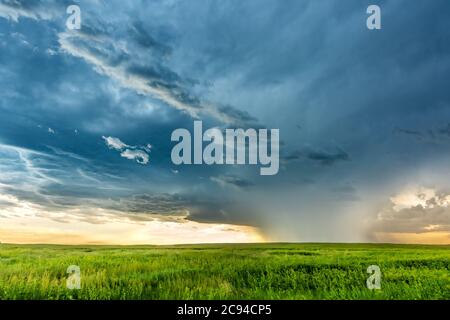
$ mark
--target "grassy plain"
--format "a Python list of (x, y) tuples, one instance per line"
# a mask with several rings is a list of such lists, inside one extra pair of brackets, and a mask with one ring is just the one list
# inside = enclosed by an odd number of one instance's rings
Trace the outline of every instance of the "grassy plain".
[[(376, 244), (306, 244), (259, 244), (151, 246), (77, 246), (0, 244), (0, 299), (450, 299), (450, 246), (431, 246)], [(382, 275), (381, 290), (370, 290), (366, 287), (367, 269), (371, 265), (379, 265)], [(66, 289), (67, 272), (68, 265), (79, 265), (81, 272), (81, 290)]]

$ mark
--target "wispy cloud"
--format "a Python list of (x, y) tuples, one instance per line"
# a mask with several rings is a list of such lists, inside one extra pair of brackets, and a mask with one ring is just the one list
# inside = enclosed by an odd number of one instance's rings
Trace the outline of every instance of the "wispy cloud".
[(348, 153), (343, 150), (339, 148), (335, 148), (337, 149), (332, 151), (314, 148), (307, 147), (303, 149), (295, 151), (290, 154), (283, 159), (288, 162), (301, 160), (302, 159), (306, 159), (317, 162), (323, 165), (329, 166), (341, 161), (349, 161), (350, 157)]
[(0, 17), (8, 18), (17, 23), (20, 17), (28, 18), (36, 20), (48, 20), (51, 18), (52, 6), (52, 0), (47, 3), (48, 7), (46, 8), (39, 0), (35, 1), (6, 0), (3, 0), (0, 4)]
[[(82, 59), (94, 66), (94, 70), (115, 80), (123, 87), (134, 90), (139, 94), (160, 100), (169, 106), (187, 113), (194, 118), (198, 118), (202, 115), (209, 116), (227, 124), (244, 125), (257, 120), (244, 111), (238, 110), (230, 106), (223, 106), (204, 101), (192, 93), (192, 81), (184, 79), (163, 63), (168, 53), (167, 46), (156, 41), (142, 29), (131, 28), (133, 34), (138, 33), (138, 37), (120, 40), (97, 28), (89, 27), (80, 32), (72, 33), (65, 32), (58, 34), (61, 49), (69, 54)], [(142, 43), (142, 38), (151, 39)], [(129, 39), (137, 39), (141, 41), (133, 42)]]
[(219, 176), (210, 178), (211, 180), (212, 181), (223, 187), (231, 187), (239, 189), (245, 189), (250, 187), (254, 185), (252, 182), (246, 179), (232, 175), (221, 175)]

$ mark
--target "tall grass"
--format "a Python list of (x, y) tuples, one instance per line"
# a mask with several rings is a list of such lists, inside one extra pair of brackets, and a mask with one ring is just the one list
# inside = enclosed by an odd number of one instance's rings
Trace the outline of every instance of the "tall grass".
[[(127, 247), (26, 245), (26, 246), (1, 244), (0, 249), (0, 299), (450, 299), (450, 246), (371, 245), (367, 244), (269, 244), (247, 245), (202, 245), (159, 247), (149, 246)], [(366, 286), (368, 265), (379, 265), (382, 274), (381, 290), (369, 290)], [(81, 290), (66, 289), (67, 270), (68, 265), (79, 265), (81, 270)]]

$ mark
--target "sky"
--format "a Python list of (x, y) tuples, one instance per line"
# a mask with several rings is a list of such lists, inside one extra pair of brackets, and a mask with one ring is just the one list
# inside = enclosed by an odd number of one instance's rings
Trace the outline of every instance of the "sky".
[[(0, 0), (0, 241), (20, 243), (162, 244), (284, 241), (339, 242), (450, 243), (450, 3), (446, 0), (421, 1), (311, 0), (180, 1), (176, 0), (130, 1)], [(255, 165), (175, 165), (171, 159), (171, 133), (180, 127), (192, 131), (195, 120), (202, 120), (204, 128), (278, 129), (280, 137), (280, 167), (277, 175), (263, 176)], [(381, 8), (381, 30), (368, 30), (366, 8), (373, 3)], [(81, 10), (81, 30), (68, 30), (66, 8), (75, 3)]]

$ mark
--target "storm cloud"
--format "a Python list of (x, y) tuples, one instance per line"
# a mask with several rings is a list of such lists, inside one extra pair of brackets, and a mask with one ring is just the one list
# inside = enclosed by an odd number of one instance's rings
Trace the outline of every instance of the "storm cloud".
[[(82, 30), (66, 30), (68, 1), (44, 1), (0, 0), (0, 173), (0, 208), (17, 212), (27, 207), (46, 217), (65, 223), (73, 218), (96, 224), (124, 216), (135, 222), (164, 218), (179, 222), (232, 223), (257, 227), (273, 241), (374, 241), (374, 233), (448, 232), (448, 207), (420, 204), (396, 210), (390, 200), (407, 185), (426, 186), (435, 190), (448, 190), (450, 147), (448, 122), (450, 118), (450, 3), (445, 0), (411, 3), (405, 0), (378, 2), (382, 11), (382, 29), (370, 31), (366, 26), (368, 1), (352, 0), (303, 1), (249, 0), (238, 2), (202, 1), (152, 1), (145, 4), (119, 1), (77, 1), (82, 13)], [(178, 128), (191, 129), (196, 119), (202, 120), (205, 127), (228, 128), (274, 128), (280, 130), (281, 169), (276, 176), (261, 177), (253, 166), (176, 166), (171, 161), (171, 133)], [(2, 210), (1, 224), (8, 223)]]

